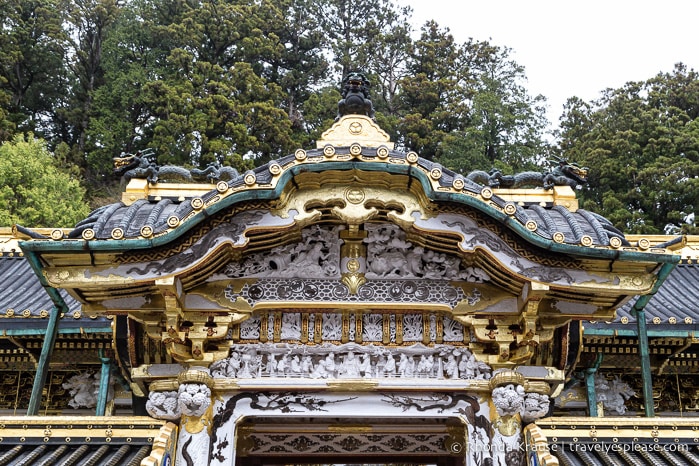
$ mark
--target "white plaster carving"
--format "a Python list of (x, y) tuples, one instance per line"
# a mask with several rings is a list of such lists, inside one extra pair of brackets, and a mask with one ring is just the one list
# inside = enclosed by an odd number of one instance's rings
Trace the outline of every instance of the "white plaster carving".
[(599, 373), (596, 373), (594, 381), (596, 394), (597, 398), (597, 402), (602, 402), (604, 410), (609, 413), (624, 414), (626, 411), (625, 402), (631, 397), (635, 395), (635, 391), (627, 383), (622, 381), (617, 375), (610, 379)]
[(524, 397), (525, 393), (524, 389), (521, 385), (507, 384), (507, 385), (496, 387), (492, 392), (492, 400), (497, 411), (500, 416), (509, 416), (520, 413), (524, 405)]
[[(474, 251), (479, 248), (488, 251), (491, 256), (505, 267), (510, 268), (527, 277), (548, 283), (555, 283), (568, 286), (573, 283), (593, 282), (598, 283), (607, 283), (617, 279), (613, 274), (603, 273), (596, 273), (580, 269), (546, 266), (522, 257), (495, 233), (479, 226), (473, 219), (465, 215), (441, 213), (436, 216), (425, 219), (417, 215), (412, 215), (415, 219), (415, 227), (428, 231), (441, 231), (451, 233), (459, 233), (463, 239), (458, 246), (464, 251)], [(480, 275), (482, 270), (472, 272)]]
[(350, 343), (339, 345), (326, 344), (311, 347), (298, 344), (283, 344), (259, 343), (232, 345), (230, 357), (214, 362), (209, 369), (213, 378), (234, 378), (245, 379), (267, 377), (282, 377), (324, 379), (353, 378), (388, 378), (392, 377), (409, 378), (464, 379), (476, 380), (489, 379), (492, 371), (488, 365), (477, 360), (473, 354), (465, 348), (459, 348), (449, 345), (436, 345), (432, 347), (416, 344), (409, 347), (389, 348), (379, 346)]
[(406, 240), (405, 232), (396, 225), (392, 224), (385, 224), (377, 225), (371, 224), (366, 226), (367, 236), (364, 241), (367, 245), (367, 270), (366, 277), (371, 279), (392, 278), (416, 278), (442, 280), (462, 280), (481, 283), (490, 279), (483, 270), (473, 267), (463, 268), (458, 257), (416, 246)]
[(233, 351), (230, 357), (225, 359), (214, 362), (209, 369), (213, 378), (235, 378), (241, 370), (242, 362), (239, 352)]
[(301, 340), (301, 317), (300, 313), (282, 313), (281, 340)]
[(456, 359), (454, 352), (450, 352), (447, 356), (447, 359), (444, 365), (445, 374), (447, 378), (452, 379), (459, 379), (459, 371), (458, 367), (459, 365)]
[(443, 337), (444, 341), (449, 342), (460, 342), (464, 341), (464, 328), (462, 324), (450, 318), (445, 316), (443, 319)]
[(484, 378), (484, 375), (490, 373), (490, 367), (485, 363), (477, 360), (475, 356), (469, 352), (465, 352), (462, 356), (458, 364), (459, 376), (460, 378), (469, 379), (480, 379)]
[(521, 413), (522, 421), (525, 423), (530, 423), (547, 415), (550, 407), (550, 400), (547, 395), (531, 392), (525, 395), (523, 407)]
[(423, 327), (422, 314), (403, 314), (403, 341), (421, 341), (423, 333)]
[(230, 262), (225, 270), (225, 275), (232, 278), (245, 277), (324, 278), (339, 278), (340, 248), (339, 231), (340, 227), (325, 227), (317, 225), (302, 230), (302, 240), (298, 243), (279, 246), (263, 253), (252, 254), (240, 262)]
[(314, 341), (315, 339), (315, 323), (316, 315), (315, 313), (311, 313), (309, 314), (309, 318), (308, 335), (309, 341)]
[(275, 314), (271, 313), (268, 316), (268, 330), (267, 339), (269, 340), (273, 340), (274, 338), (274, 315)]
[(342, 337), (342, 318), (341, 314), (337, 313), (322, 313), (322, 336), (324, 340), (337, 340), (339, 341)]
[(363, 329), (362, 340), (368, 342), (381, 342), (383, 338), (383, 317), (379, 314), (365, 314), (363, 317)]
[(187, 383), (180, 386), (178, 392), (178, 405), (183, 415), (198, 417), (204, 414), (204, 413), (211, 403), (211, 390), (204, 384)]
[(146, 404), (146, 410), (151, 416), (157, 419), (169, 420), (176, 421), (181, 417), (181, 413), (178, 402), (178, 391), (165, 391), (163, 392), (150, 392)]
[[(100, 383), (101, 373), (84, 372), (73, 376), (66, 382), (62, 384), (63, 388), (68, 390), (72, 398), (69, 400), (68, 405), (74, 409), (85, 408), (96, 408)], [(110, 385), (108, 393), (108, 400), (112, 399), (114, 394), (113, 385), (113, 381), (110, 380)]]
[(261, 320), (260, 316), (252, 316), (252, 317), (244, 321), (240, 324), (240, 333), (241, 339), (259, 339), (260, 335), (260, 328)]
[(349, 317), (349, 322), (348, 337), (349, 341), (356, 341), (356, 316), (353, 312)]

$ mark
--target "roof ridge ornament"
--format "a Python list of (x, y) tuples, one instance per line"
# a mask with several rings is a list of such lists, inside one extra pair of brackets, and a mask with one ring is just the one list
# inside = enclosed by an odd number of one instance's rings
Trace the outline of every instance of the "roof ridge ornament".
[(356, 114), (367, 116), (374, 121), (375, 113), (371, 99), (369, 90), (371, 86), (370, 82), (364, 73), (359, 71), (354, 71), (349, 73), (342, 81), (342, 98), (338, 103), (338, 114), (335, 121), (339, 121), (343, 116)]
[(317, 148), (323, 148), (327, 146), (344, 147), (359, 144), (364, 147), (378, 147), (383, 146), (392, 151), (396, 145), (390, 141), (389, 135), (378, 126), (374, 119), (375, 113), (369, 92), (370, 82), (364, 73), (359, 71), (352, 71), (342, 80), (342, 98), (338, 103), (338, 114), (332, 127), (325, 131), (317, 142)]

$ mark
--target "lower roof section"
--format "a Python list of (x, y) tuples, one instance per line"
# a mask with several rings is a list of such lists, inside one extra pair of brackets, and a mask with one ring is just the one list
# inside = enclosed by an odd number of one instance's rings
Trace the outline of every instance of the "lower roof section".
[(161, 431), (166, 422), (146, 417), (96, 417), (90, 416), (80, 417), (58, 416), (15, 416), (11, 417), (0, 417), (0, 465), (107, 465), (138, 466), (152, 454), (162, 435)]
[(544, 466), (564, 465), (569, 466), (622, 466), (626, 465), (691, 466), (699, 464), (699, 418), (660, 417), (648, 418), (626, 417), (556, 417), (539, 420), (525, 429), (527, 446), (530, 459), (536, 458), (536, 462), (529, 463)]

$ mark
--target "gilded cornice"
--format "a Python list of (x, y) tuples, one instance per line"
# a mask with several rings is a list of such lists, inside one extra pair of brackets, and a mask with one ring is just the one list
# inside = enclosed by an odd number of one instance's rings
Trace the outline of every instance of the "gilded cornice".
[(321, 137), (317, 142), (317, 148), (323, 148), (327, 145), (336, 146), (350, 146), (351, 144), (358, 143), (368, 147), (385, 147), (388, 149), (394, 149), (394, 143), (390, 141), (389, 135), (378, 126), (371, 118), (361, 115), (347, 115), (338, 120), (331, 128), (322, 133)]
[(166, 422), (144, 416), (8, 416), (0, 418), (0, 438), (16, 437), (21, 438), (44, 438), (44, 443), (53, 443), (57, 441), (68, 443), (88, 440), (101, 441), (114, 438), (148, 438), (152, 440), (158, 434), (160, 429)]

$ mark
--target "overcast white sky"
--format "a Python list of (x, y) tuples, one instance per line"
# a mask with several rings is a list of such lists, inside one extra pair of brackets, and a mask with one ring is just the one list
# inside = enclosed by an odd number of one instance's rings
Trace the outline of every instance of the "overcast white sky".
[(604, 89), (622, 87), (626, 82), (647, 80), (660, 72), (672, 72), (675, 63), (680, 62), (695, 70), (699, 70), (699, 0), (585, 0), (396, 0), (399, 5), (413, 6), (413, 22), (416, 31), (428, 19), (434, 19), (441, 27), (448, 27), (458, 43), (463, 43), (470, 37), (513, 49), (512, 58), (526, 69), (529, 94), (542, 94), (547, 98), (549, 105), (549, 120), (556, 127), (566, 98), (577, 96), (587, 101), (597, 98)]

